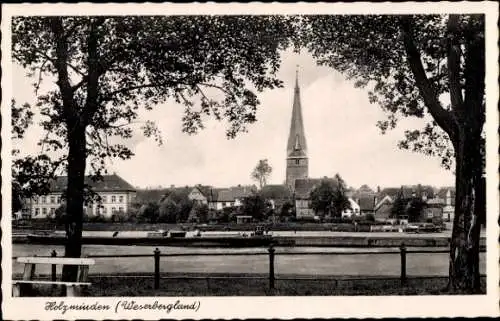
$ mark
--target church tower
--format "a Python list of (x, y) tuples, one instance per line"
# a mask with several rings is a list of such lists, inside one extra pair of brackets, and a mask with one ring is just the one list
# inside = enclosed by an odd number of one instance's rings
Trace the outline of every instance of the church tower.
[(286, 184), (293, 192), (295, 185), (295, 180), (298, 179), (308, 178), (308, 165), (307, 148), (300, 99), (300, 90), (298, 82), (298, 71), (297, 69), (292, 114), (291, 123), (287, 146), (286, 171)]

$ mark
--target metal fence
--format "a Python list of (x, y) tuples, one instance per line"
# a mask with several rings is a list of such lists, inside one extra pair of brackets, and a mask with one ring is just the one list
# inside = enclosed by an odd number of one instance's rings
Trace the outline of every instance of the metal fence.
[[(269, 264), (269, 271), (267, 277), (250, 276), (246, 277), (237, 277), (248, 279), (268, 279), (268, 285), (271, 290), (275, 289), (275, 281), (281, 278), (276, 278), (275, 271), (275, 259), (277, 255), (281, 256), (326, 255), (324, 256), (339, 255), (376, 255), (387, 254), (400, 256), (400, 273), (399, 277), (401, 286), (404, 286), (407, 282), (406, 264), (408, 255), (415, 254), (423, 254), (428, 253), (432, 254), (439, 253), (449, 253), (449, 250), (410, 250), (403, 244), (399, 247), (399, 251), (379, 251), (375, 252), (371, 251), (341, 252), (277, 252), (273, 245), (269, 246), (266, 251), (238, 253), (225, 253), (205, 251), (204, 252), (182, 253), (163, 253), (157, 248), (150, 254), (129, 254), (117, 255), (113, 254), (105, 255), (88, 255), (87, 258), (129, 258), (152, 257), (154, 261), (154, 269), (153, 273), (154, 283), (154, 289), (160, 289), (160, 266), (162, 257), (178, 257), (211, 256), (268, 256)], [(232, 279), (232, 276), (207, 276), (202, 279)], [(51, 279), (56, 281), (56, 266), (52, 264), (51, 275)], [(54, 249), (51, 254), (52, 258), (58, 256)], [(196, 279), (197, 277), (191, 276), (181, 278), (185, 279)], [(480, 252), (485, 252), (485, 248), (481, 248)], [(294, 277), (293, 280), (299, 280), (299, 277)]]

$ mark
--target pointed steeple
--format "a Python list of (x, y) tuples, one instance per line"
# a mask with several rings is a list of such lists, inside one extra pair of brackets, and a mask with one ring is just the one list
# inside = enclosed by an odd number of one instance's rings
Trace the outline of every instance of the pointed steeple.
[(290, 129), (287, 147), (287, 156), (307, 156), (307, 148), (301, 108), (300, 94), (300, 90), (298, 76), (298, 67), (297, 65), (296, 75), (296, 79), (294, 93), (294, 97), (292, 111), (292, 116)]

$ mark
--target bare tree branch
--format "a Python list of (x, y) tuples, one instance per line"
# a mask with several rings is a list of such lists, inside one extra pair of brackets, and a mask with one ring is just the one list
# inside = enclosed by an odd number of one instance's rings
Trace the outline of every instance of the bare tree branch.
[(49, 60), (50, 59), (45, 59), (41, 66), (40, 65), (39, 71), (39, 75), (37, 83), (35, 85), (35, 95), (39, 96), (38, 95), (38, 91), (40, 87), (42, 79), (42, 75), (44, 67)]

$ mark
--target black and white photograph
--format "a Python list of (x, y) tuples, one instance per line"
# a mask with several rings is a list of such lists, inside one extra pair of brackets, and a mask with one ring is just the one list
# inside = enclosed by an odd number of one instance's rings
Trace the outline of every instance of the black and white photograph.
[[(9, 319), (36, 317), (35, 310), (47, 318), (110, 318), (301, 317), (363, 316), (360, 305), (372, 316), (498, 316), (498, 125), (498, 28), (498, 9), (494, 2), (453, 4), (368, 4), (314, 4), (110, 5), (2, 5), (2, 80), (2, 225), (3, 315)], [(400, 311), (406, 303), (422, 306)], [(300, 308), (294, 297), (304, 300)]]

